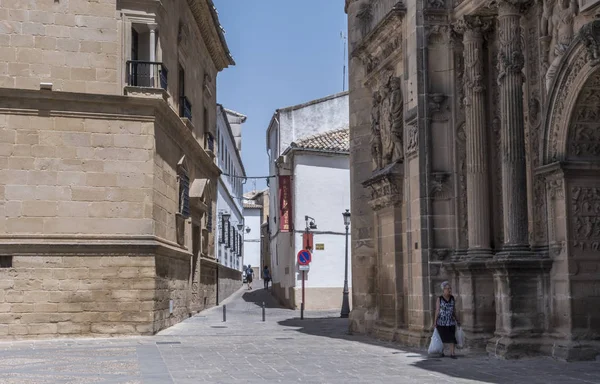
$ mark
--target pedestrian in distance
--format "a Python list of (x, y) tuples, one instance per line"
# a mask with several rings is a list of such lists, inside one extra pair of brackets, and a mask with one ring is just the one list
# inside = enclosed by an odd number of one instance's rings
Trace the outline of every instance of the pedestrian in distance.
[[(436, 309), (434, 320), (434, 327), (438, 332), (443, 344), (450, 344), (450, 357), (454, 359), (456, 358), (455, 351), (455, 347), (457, 343), (456, 336), (456, 327), (461, 325), (456, 316), (455, 299), (452, 293), (452, 288), (448, 281), (444, 281), (441, 285), (443, 293), (437, 300)], [(442, 350), (442, 356), (444, 356), (443, 349)]]
[(269, 282), (271, 281), (271, 277), (269, 269), (267, 265), (265, 265), (263, 271), (264, 289), (267, 290), (268, 288)]
[(253, 274), (253, 270), (250, 264), (249, 264), (246, 270), (247, 282), (248, 286), (248, 290), (251, 290), (252, 288)]

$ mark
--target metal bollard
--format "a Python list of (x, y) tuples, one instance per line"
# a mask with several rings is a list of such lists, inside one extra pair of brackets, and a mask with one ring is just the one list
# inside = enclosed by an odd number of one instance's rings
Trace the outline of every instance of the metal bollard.
[(263, 301), (262, 306), (262, 321), (265, 322), (265, 304)]
[(223, 322), (226, 322), (226, 305), (223, 305)]

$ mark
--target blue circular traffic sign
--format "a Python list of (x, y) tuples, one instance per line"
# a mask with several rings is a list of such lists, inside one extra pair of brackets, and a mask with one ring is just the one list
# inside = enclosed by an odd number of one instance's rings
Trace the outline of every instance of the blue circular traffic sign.
[(297, 257), (298, 264), (303, 265), (308, 265), (311, 261), (311, 255), (309, 251), (306, 250), (302, 250), (298, 252)]

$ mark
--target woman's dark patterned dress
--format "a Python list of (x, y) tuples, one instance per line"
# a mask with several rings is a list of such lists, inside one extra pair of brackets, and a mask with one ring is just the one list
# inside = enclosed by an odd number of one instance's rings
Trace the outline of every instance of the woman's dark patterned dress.
[(443, 296), (439, 296), (440, 304), (440, 309), (439, 316), (436, 322), (436, 327), (441, 338), (443, 343), (456, 344), (455, 331), (456, 333), (456, 323), (454, 315), (455, 300), (453, 296), (450, 296), (449, 301), (445, 300)]

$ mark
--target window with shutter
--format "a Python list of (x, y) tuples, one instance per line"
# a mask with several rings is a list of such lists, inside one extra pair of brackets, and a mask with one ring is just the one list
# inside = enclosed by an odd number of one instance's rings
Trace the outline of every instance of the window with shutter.
[(231, 248), (231, 224), (229, 220), (227, 223), (227, 247), (230, 248)]
[(220, 223), (221, 221), (220, 227), (221, 225), (220, 237), (219, 242), (224, 245), (226, 236), (225, 235), (225, 221), (223, 216), (221, 214), (221, 216)]

